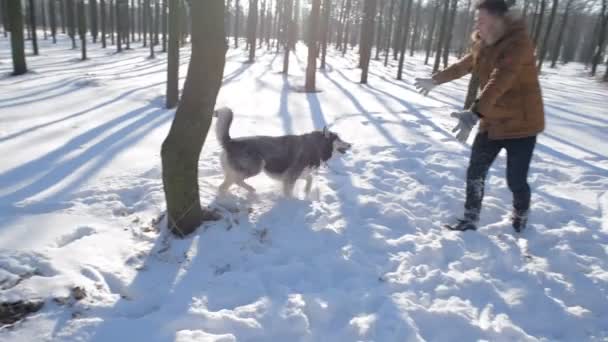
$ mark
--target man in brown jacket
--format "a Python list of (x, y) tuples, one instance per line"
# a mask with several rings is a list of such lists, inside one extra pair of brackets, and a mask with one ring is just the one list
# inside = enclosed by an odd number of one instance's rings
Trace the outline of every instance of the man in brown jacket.
[(536, 141), (536, 136), (544, 130), (544, 113), (542, 97), (535, 63), (534, 46), (523, 22), (512, 18), (504, 0), (482, 0), (477, 3), (478, 16), (477, 27), (471, 52), (458, 62), (428, 79), (417, 78), (415, 85), (425, 95), (438, 85), (461, 77), (471, 72), (479, 76), (481, 92), (473, 106), (467, 111), (451, 113), (459, 122), (454, 131), (461, 142), (465, 142), (476, 123), (481, 119), (479, 131), (473, 144), (467, 175), (466, 198), (464, 218), (447, 228), (460, 231), (475, 230), (479, 219), (484, 191), (485, 178), (492, 163), (503, 148), (507, 150), (507, 183), (513, 194), (513, 208), (512, 221), (514, 229), (519, 232), (525, 228), (529, 211), (531, 194), (527, 179), (531, 159)]

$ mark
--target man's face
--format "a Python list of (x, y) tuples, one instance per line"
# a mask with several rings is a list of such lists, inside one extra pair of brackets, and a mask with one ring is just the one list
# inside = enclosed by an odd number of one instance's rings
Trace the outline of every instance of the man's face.
[(496, 16), (492, 15), (485, 9), (479, 9), (477, 15), (477, 20), (476, 27), (482, 39), (486, 42), (491, 41), (493, 37), (498, 19)]

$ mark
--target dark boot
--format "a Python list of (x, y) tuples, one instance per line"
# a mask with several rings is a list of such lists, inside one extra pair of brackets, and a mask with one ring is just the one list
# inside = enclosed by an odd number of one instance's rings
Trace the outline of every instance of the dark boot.
[(512, 213), (512, 225), (515, 231), (518, 233), (522, 232), (526, 227), (528, 218), (528, 211), (516, 210), (514, 209)]
[(455, 231), (464, 231), (471, 230), (475, 231), (477, 228), (476, 222), (474, 221), (469, 220), (465, 219), (460, 219), (454, 224), (446, 225), (445, 227), (450, 230)]

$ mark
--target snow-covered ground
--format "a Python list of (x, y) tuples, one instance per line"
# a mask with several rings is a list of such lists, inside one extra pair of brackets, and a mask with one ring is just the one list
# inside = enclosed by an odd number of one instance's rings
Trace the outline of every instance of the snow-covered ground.
[[(450, 132), (454, 123), (448, 114), (463, 103), (466, 79), (440, 87), (426, 99), (413, 90), (413, 77), (429, 75), (420, 57), (408, 58), (404, 83), (395, 80), (395, 66), (386, 69), (374, 60), (368, 86), (360, 86), (356, 58), (331, 52), (327, 70), (318, 74), (319, 93), (305, 94), (297, 91), (304, 83), (306, 47), (299, 47), (288, 77), (281, 74), (282, 56), (260, 49), (256, 64), (245, 64), (244, 50), (228, 50), (224, 84), (217, 106), (231, 106), (236, 115), (231, 135), (302, 133), (327, 125), (355, 146), (352, 153), (331, 162), (316, 178), (311, 198), (286, 199), (279, 196), (279, 184), (261, 175), (249, 181), (259, 190), (257, 199), (236, 188), (229, 198), (218, 199), (215, 192), (222, 179), (218, 158), (220, 149), (211, 132), (200, 159), (201, 201), (220, 209), (224, 219), (202, 227), (189, 239), (175, 240), (164, 231), (164, 209), (159, 152), (174, 112), (163, 109), (166, 54), (148, 60), (148, 49), (139, 48), (119, 54), (90, 45), (90, 60), (82, 62), (64, 39), (57, 46), (41, 41), (41, 57), (28, 57), (29, 75), (8, 77), (12, 68), (8, 39), (0, 39), (0, 302), (36, 298), (46, 301), (42, 310), (16, 325), (0, 328), (1, 341), (408, 341), (495, 340), (598, 341), (608, 339), (608, 86), (585, 77), (582, 65), (573, 64), (554, 70), (545, 67), (542, 79), (549, 127), (539, 140), (529, 177), (533, 192), (533, 211), (529, 229), (520, 237), (509, 226), (510, 196), (504, 179), (505, 155), (496, 160), (488, 181), (480, 231), (460, 234), (442, 229), (441, 224), (461, 213), (464, 194), (464, 179), (470, 146), (458, 143)], [(87, 296), (78, 302), (69, 296), (74, 287), (83, 288)], [(182, 49), (182, 77), (189, 61), (189, 49)]]

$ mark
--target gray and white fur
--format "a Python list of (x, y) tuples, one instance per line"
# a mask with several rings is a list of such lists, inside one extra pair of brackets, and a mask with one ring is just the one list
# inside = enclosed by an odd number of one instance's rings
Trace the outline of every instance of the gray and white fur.
[(272, 178), (282, 181), (284, 196), (292, 197), (294, 185), (300, 177), (306, 180), (305, 189), (307, 196), (310, 192), (312, 183), (312, 173), (331, 158), (337, 152), (344, 154), (351, 148), (351, 144), (344, 142), (336, 133), (330, 132), (327, 128), (302, 135), (287, 135), (274, 137), (268, 136), (254, 136), (231, 139), (229, 132), (233, 119), (233, 112), (227, 108), (223, 108), (214, 112), (218, 119), (216, 125), (216, 136), (222, 147), (221, 162), (225, 178), (219, 189), (220, 193), (226, 193), (233, 184), (239, 185), (250, 192), (255, 192), (254, 188), (244, 181), (249, 178), (257, 175), (263, 171)]

